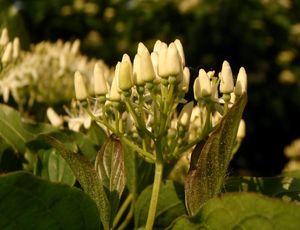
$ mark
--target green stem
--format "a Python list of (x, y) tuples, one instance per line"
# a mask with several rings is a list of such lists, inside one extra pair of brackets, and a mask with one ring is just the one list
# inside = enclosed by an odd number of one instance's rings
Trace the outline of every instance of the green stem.
[(135, 151), (143, 158), (148, 162), (150, 163), (154, 163), (155, 161), (155, 157), (153, 155), (139, 147), (139, 146), (136, 145), (130, 140), (123, 135), (119, 137), (123, 143), (124, 143), (129, 146)]
[(151, 198), (146, 225), (145, 230), (152, 230), (153, 228), (154, 223), (156, 214), (156, 211), (158, 200), (160, 189), (163, 171), (163, 163), (161, 162), (159, 162), (155, 164), (155, 174), (154, 181)]
[(134, 207), (135, 206), (131, 205), (130, 209), (127, 215), (122, 223), (118, 228), (117, 230), (121, 230), (126, 229), (127, 226), (130, 222), (133, 216)]
[(114, 219), (113, 224), (113, 229), (117, 226), (120, 220), (127, 208), (130, 204), (132, 200), (133, 197), (132, 194), (129, 194), (124, 202), (120, 208)]

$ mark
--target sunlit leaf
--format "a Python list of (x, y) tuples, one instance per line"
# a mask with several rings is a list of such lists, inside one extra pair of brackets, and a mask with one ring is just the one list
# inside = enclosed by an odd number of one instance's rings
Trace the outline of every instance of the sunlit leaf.
[[(203, 204), (210, 199), (220, 193), (224, 180), (228, 166), (230, 162), (239, 123), (248, 97), (244, 95), (239, 98), (228, 112), (222, 119), (219, 124), (211, 134), (205, 143), (202, 149), (198, 145), (195, 149), (192, 155), (192, 160), (190, 170), (185, 181), (185, 194), (186, 206), (190, 215), (195, 215)], [(198, 144), (202, 146), (202, 143)]]
[(186, 230), (205, 229), (209, 230), (230, 229), (249, 229), (253, 230), (260, 229), (279, 229), (298, 230), (300, 225), (300, 206), (295, 204), (282, 201), (278, 199), (266, 197), (255, 193), (229, 193), (220, 197), (216, 197), (206, 202), (194, 217), (183, 216), (177, 219), (168, 229), (179, 230)]
[(111, 222), (113, 218), (118, 207), (121, 196), (125, 187), (125, 180), (123, 148), (121, 142), (115, 136), (110, 136), (102, 146), (96, 158), (95, 164), (95, 168), (103, 185), (106, 189), (111, 208)]

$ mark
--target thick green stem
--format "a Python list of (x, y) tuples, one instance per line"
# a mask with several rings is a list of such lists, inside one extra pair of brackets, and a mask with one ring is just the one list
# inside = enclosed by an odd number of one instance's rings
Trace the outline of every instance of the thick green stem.
[(162, 162), (158, 162), (155, 166), (155, 174), (153, 187), (150, 204), (145, 230), (152, 230), (153, 228), (154, 223), (156, 214), (156, 211), (158, 200), (161, 184), (162, 177), (163, 173), (163, 164)]

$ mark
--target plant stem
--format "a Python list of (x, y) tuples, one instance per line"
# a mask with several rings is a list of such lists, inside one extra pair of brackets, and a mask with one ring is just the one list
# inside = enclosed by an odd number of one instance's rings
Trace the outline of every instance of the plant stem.
[(163, 171), (163, 163), (161, 162), (157, 162), (155, 165), (155, 174), (153, 187), (150, 204), (145, 230), (152, 230), (153, 228), (154, 223), (156, 214), (156, 210), (158, 201), (159, 194), (161, 183)]
[(115, 228), (119, 222), (124, 213), (131, 202), (133, 197), (132, 194), (129, 194), (120, 208), (114, 219), (113, 224), (113, 228)]
[(128, 213), (121, 225), (119, 226), (117, 230), (121, 230), (125, 229), (130, 222), (131, 218), (133, 217), (133, 213), (134, 209), (133, 206), (134, 208), (133, 204), (132, 204)]

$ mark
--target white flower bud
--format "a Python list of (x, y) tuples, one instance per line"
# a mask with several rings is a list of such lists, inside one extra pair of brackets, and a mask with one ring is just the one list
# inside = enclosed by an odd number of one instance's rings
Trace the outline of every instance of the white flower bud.
[(198, 74), (199, 79), (200, 89), (200, 97), (202, 98), (211, 96), (211, 83), (209, 78), (204, 69), (200, 69), (199, 72), (199, 76)]
[(167, 78), (169, 76), (169, 72), (167, 66), (166, 60), (168, 51), (168, 48), (166, 44), (165, 43), (161, 43), (160, 49), (158, 55), (158, 75), (162, 78)]
[(96, 63), (94, 69), (94, 91), (96, 95), (104, 95), (108, 93), (107, 82), (104, 75), (104, 70), (102, 68), (99, 63)]
[(171, 43), (168, 48), (166, 58), (166, 63), (168, 71), (168, 76), (177, 76), (181, 71), (182, 70), (181, 61), (178, 51), (175, 44), (173, 43)]
[(139, 42), (137, 50), (137, 54), (141, 55), (141, 54), (145, 48), (146, 49), (147, 49), (145, 45), (141, 42)]
[(7, 28), (4, 28), (1, 33), (0, 42), (0, 46), (5, 46), (9, 41), (8, 31)]
[(121, 90), (126, 91), (130, 89), (133, 85), (132, 78), (132, 73), (131, 62), (128, 62), (127, 60), (120, 62), (120, 68), (118, 78), (119, 76), (118, 82), (118, 86)]
[(244, 120), (242, 119), (241, 118), (239, 125), (237, 134), (237, 138), (239, 139), (243, 139), (245, 137), (246, 133), (246, 125)]
[(155, 52), (159, 53), (160, 49), (160, 47), (162, 43), (160, 40), (157, 40), (155, 43), (153, 48), (153, 52)]
[(159, 84), (160, 80), (158, 73), (158, 53), (156, 52), (152, 52), (151, 55), (151, 60), (155, 74), (156, 78), (155, 77), (155, 82), (158, 82)]
[(182, 81), (180, 85), (182, 90), (186, 93), (188, 92), (189, 88), (190, 76), (190, 72), (188, 67), (184, 67), (183, 72), (183, 77)]
[(13, 41), (13, 53), (12, 55), (13, 59), (17, 59), (19, 57), (20, 53), (20, 41), (18, 37), (15, 37)]
[(82, 74), (78, 71), (76, 71), (75, 74), (74, 79), (74, 83), (76, 99), (79, 100), (83, 100), (87, 98), (88, 96), (87, 90), (85, 84)]
[(141, 55), (137, 54), (136, 54), (134, 59), (133, 66), (133, 81), (135, 85), (140, 86), (145, 84), (144, 80), (142, 76), (141, 63)]
[(194, 94), (194, 96), (195, 100), (199, 100), (201, 97), (200, 92), (200, 88), (199, 77), (197, 77), (194, 82), (193, 88)]
[(12, 51), (13, 47), (11, 42), (9, 42), (6, 46), (2, 57), (1, 59), (2, 63), (6, 63), (10, 61), (11, 61), (12, 57)]
[(60, 53), (59, 58), (59, 64), (61, 69), (65, 69), (67, 66), (66, 54), (62, 53)]
[(182, 66), (185, 66), (185, 57), (183, 48), (182, 44), (179, 39), (176, 39), (174, 42), (178, 51), (181, 61)]
[(221, 73), (220, 75), (221, 79), (220, 86), (220, 92), (225, 94), (229, 94), (229, 93), (233, 92), (234, 88), (234, 85), (232, 71), (230, 66), (228, 62), (226, 61), (224, 61), (222, 65)]
[(185, 126), (183, 127), (188, 127), (189, 125), (192, 112), (194, 104), (194, 102), (192, 101), (190, 102), (186, 104), (185, 104), (180, 113), (178, 120), (180, 125)]
[(75, 55), (79, 52), (80, 46), (80, 40), (78, 39), (76, 39), (71, 46), (70, 50), (71, 54)]
[(147, 48), (143, 50), (141, 54), (141, 63), (142, 77), (145, 82), (152, 82), (155, 78), (155, 74), (153, 65), (151, 59), (150, 54)]
[(117, 102), (121, 100), (121, 94), (119, 93), (118, 86), (118, 78), (115, 76), (112, 82), (111, 88), (110, 91), (109, 99), (112, 101), (117, 101)]
[(67, 54), (68, 53), (70, 52), (71, 46), (71, 42), (68, 41), (64, 43), (62, 51)]
[(53, 126), (58, 127), (62, 125), (63, 123), (63, 119), (52, 109), (54, 108), (49, 107), (46, 112), (48, 118), (50, 122)]
[(238, 74), (236, 83), (235, 90), (234, 92), (236, 96), (241, 96), (242, 94), (247, 92), (247, 75), (245, 70), (244, 67), (241, 67)]

